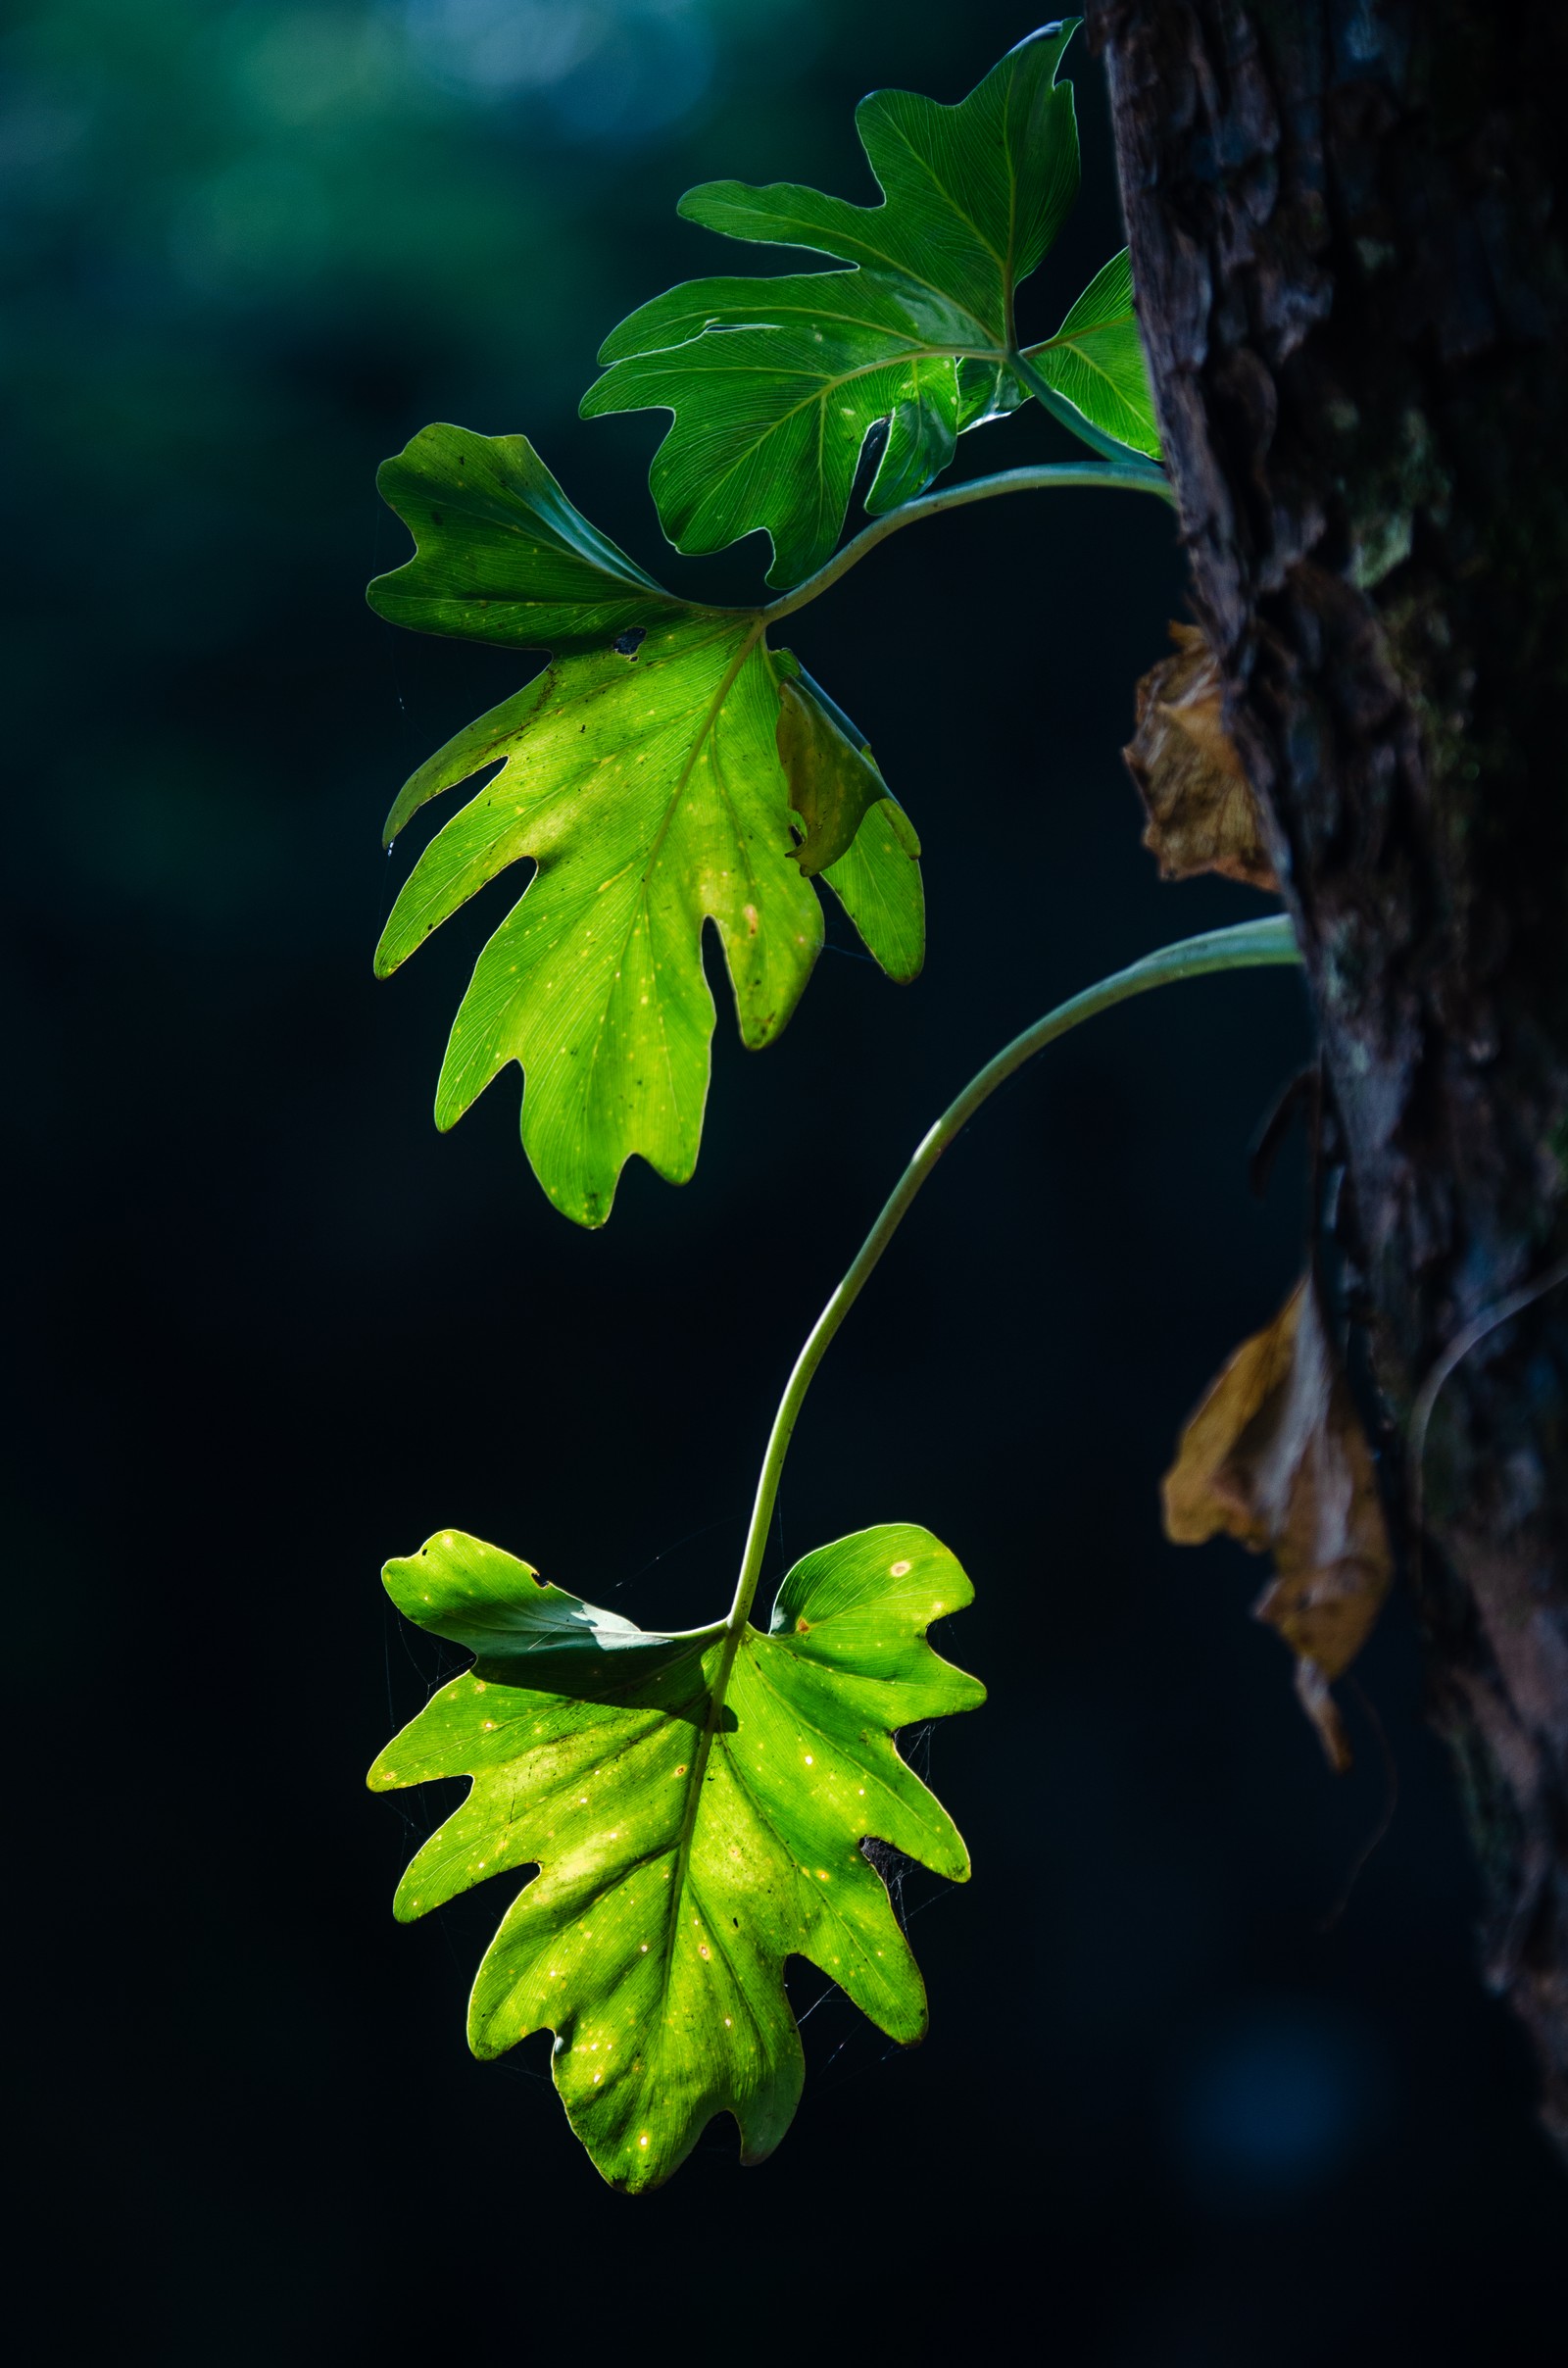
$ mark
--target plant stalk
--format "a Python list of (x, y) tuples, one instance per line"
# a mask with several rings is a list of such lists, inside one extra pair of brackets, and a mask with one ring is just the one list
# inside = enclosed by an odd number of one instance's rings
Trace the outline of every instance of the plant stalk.
[(768, 1438), (734, 1600), (726, 1622), (726, 1652), (719, 1679), (719, 1692), (754, 1601), (783, 1466), (806, 1394), (826, 1351), (941, 1156), (994, 1092), (1040, 1051), (1084, 1021), (1121, 1002), (1164, 984), (1225, 970), (1299, 963), (1290, 919), (1282, 915), (1200, 934), (1162, 948), (1066, 1001), (1020, 1034), (978, 1072), (925, 1136), (804, 1346), (789, 1378)]
[[(945, 487), (903, 504), (872, 521), (810, 576), (760, 612), (765, 623), (773, 623), (808, 606), (894, 531), (948, 510), (1010, 493), (1069, 487), (1122, 487), (1155, 494), (1168, 503), (1174, 499), (1163, 473), (1149, 463), (1131, 460), (1107, 439), (1097, 439), (1111, 457), (1102, 463), (1036, 464)], [(1058, 400), (1043, 379), (1038, 382), (1054, 408), (1059, 408)]]

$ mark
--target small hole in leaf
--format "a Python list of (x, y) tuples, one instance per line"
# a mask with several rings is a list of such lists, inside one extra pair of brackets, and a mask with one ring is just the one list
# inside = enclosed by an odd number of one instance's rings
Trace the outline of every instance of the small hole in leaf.
[(634, 659), (646, 635), (646, 628), (633, 625), (616, 638), (612, 645), (615, 652), (629, 659)]

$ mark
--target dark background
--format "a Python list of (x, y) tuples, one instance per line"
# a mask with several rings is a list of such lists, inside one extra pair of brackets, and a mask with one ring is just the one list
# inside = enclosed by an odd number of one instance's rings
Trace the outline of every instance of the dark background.
[[(1299, 1269), (1304, 1181), (1298, 1150), (1251, 1200), (1247, 1146), (1307, 1040), (1299, 984), (1281, 972), (1190, 985), (1100, 1020), (1012, 1085), (946, 1163), (822, 1371), (784, 1481), (780, 1556), (882, 1518), (928, 1522), (966, 1562), (979, 1600), (942, 1641), (991, 1686), (990, 1706), (929, 1738), (929, 1771), (973, 1848), (971, 1887), (908, 1886), (933, 2009), (928, 2045), (903, 2056), (798, 1965), (809, 2071), (801, 2116), (773, 2161), (742, 2176), (723, 2122), (668, 2190), (633, 2204), (604, 2189), (564, 2126), (537, 2039), (498, 2067), (466, 2057), (463, 2003), (498, 1897), (400, 1931), (389, 1896), (424, 1804), (369, 1800), (362, 1771), (440, 1665), (383, 1605), (379, 1562), (459, 1522), (649, 1625), (701, 1619), (727, 1602), (766, 1422), (797, 1344), (916, 1138), (973, 1067), (1049, 1004), (1155, 943), (1261, 908), (1240, 889), (1157, 885), (1117, 751), (1183, 583), (1169, 519), (1107, 494), (982, 506), (902, 538), (789, 629), (794, 647), (866, 730), (925, 837), (932, 954), (908, 991), (858, 959), (845, 921), (777, 1049), (743, 1056), (722, 981), (711, 1108), (697, 1180), (674, 1193), (634, 1165), (606, 1233), (578, 1233), (550, 1212), (517, 1149), (515, 1070), (445, 1140), (427, 1115), (446, 1027), (504, 886), (382, 988), (368, 957), (394, 888), (377, 826), (403, 775), (518, 676), (499, 656), (397, 634), (364, 611), (363, 581), (407, 548), (371, 490), (374, 463), (431, 418), (530, 434), (588, 515), (672, 582), (735, 599), (758, 587), (760, 548), (689, 565), (663, 550), (643, 479), (658, 421), (576, 422), (599, 337), (643, 296), (730, 259), (672, 210), (696, 178), (793, 176), (868, 197), (850, 109), (878, 80), (958, 97), (1031, 21), (997, 0), (889, 10), (818, 0), (409, 0), (409, 5), (24, 0), (0, 45), (0, 245), (6, 271), (14, 1117), (29, 1196), (9, 1244), (24, 1340), (10, 1451), (16, 1935), (35, 1996), (9, 2028), (30, 2130), (17, 2154), (45, 2230), (24, 2255), (33, 2358), (326, 2362), (889, 2343), (1016, 2343), (1076, 2364), (1543, 2360), (1562, 2338), (1564, 2182), (1534, 2126), (1524, 2048), (1473, 1968), (1474, 1887), (1446, 1760), (1422, 1725), (1412, 1621), (1396, 1602), (1363, 1664), (1400, 1785), (1393, 1830), (1324, 1932), (1388, 1788), (1376, 1732), (1351, 1700), (1357, 1770), (1336, 1784), (1292, 1701), (1286, 1652), (1246, 1616), (1262, 1571), (1230, 1546), (1179, 1554), (1160, 1542), (1155, 1484), (1191, 1401)], [(1086, 197), (1030, 299), (1043, 333), (1119, 239), (1099, 71), (1077, 46)], [(971, 473), (1061, 449), (1051, 422), (1026, 415), (963, 447)]]

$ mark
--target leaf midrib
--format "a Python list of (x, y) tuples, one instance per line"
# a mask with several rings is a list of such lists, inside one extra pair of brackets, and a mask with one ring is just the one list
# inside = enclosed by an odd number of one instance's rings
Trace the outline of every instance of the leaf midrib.
[[(643, 864), (631, 916), (623, 937), (616, 980), (623, 968), (640, 912), (648, 921), (650, 952), (653, 940), (649, 894), (650, 880), (706, 739), (713, 732), (724, 703), (756, 646), (765, 638), (765, 625), (759, 615), (722, 678), (695, 737)], [(608, 1018), (609, 1001), (607, 997), (587, 1065), (584, 1100), (592, 1090)], [(673, 1068), (661, 1005), (657, 1007), (670, 1103), (676, 1102)], [(698, 651), (708, 645), (697, 643)]]
[[(477, 788), (468, 802), (452, 820), (459, 821), (475, 804), (497, 788), (513, 765), (518, 762), (520, 744), (537, 718), (538, 709), (534, 708), (517, 725), (505, 727), (487, 747), (487, 754), (459, 781), (448, 784), (446, 789), (458, 788), (483, 770), (486, 765), (499, 763), (503, 769)], [(442, 912), (440, 920), (426, 923), (423, 935), (427, 935), (455, 913), (466, 903), (517, 863), (531, 861), (536, 864), (535, 880), (544, 874), (544, 859), (538, 852), (524, 846), (500, 863), (453, 906)], [(666, 833), (675, 803), (686, 785), (705, 732), (710, 728), (717, 706), (710, 708), (700, 729), (660, 825), (651, 853), (645, 861), (645, 881), (647, 868)], [(675, 664), (678, 658), (697, 655), (711, 642), (720, 640), (735, 627), (736, 618), (714, 613), (714, 630), (704, 639), (694, 640), (672, 658), (653, 658), (645, 670), (654, 674), (662, 665)], [(437, 882), (429, 893), (413, 912), (421, 921), (425, 914), (443, 905), (450, 890), (450, 883)], [(573, 707), (580, 703), (586, 705), (604, 696), (607, 691), (621, 688), (619, 681), (612, 680), (593, 684), (571, 695)], [(562, 661), (553, 659), (540, 679), (541, 683)], [(522, 835), (527, 836), (534, 825), (531, 817), (522, 824)], [(399, 904), (417, 873), (417, 865), (399, 897)], [(734, 678), (732, 673), (720, 687), (720, 700)], [(521, 894), (526, 895), (535, 883), (531, 879)], [(422, 935), (410, 950), (415, 951), (423, 940)], [(514, 744), (502, 750), (502, 743), (509, 740)], [(431, 797), (447, 793), (443, 790), (429, 793)], [(495, 836), (499, 838), (505, 834), (498, 829)], [(431, 848), (438, 844), (438, 839), (432, 839)], [(629, 930), (623, 945), (629, 944)], [(697, 611), (693, 617), (700, 617), (703, 612)]]
[[(934, 168), (914, 148), (902, 124), (895, 122), (892, 127), (906, 153), (931, 188), (938, 193), (953, 213), (971, 231), (979, 245), (996, 266), (1004, 298), (1003, 325), (1004, 334), (1007, 319), (1006, 305), (1012, 241), (1007, 256), (1000, 253), (968, 211), (939, 177)], [(951, 292), (937, 289), (934, 283), (916, 282), (929, 285), (950, 302), (954, 301)], [(1007, 149), (1010, 187), (1012, 183), (1011, 150)], [(1009, 225), (1014, 220), (1009, 202)], [(903, 266), (906, 276), (914, 276)]]
[[(661, 1964), (660, 2008), (655, 2047), (647, 2051), (662, 2059), (676, 1935), (687, 1895), (692, 1851), (709, 1766), (739, 1651), (725, 1653), (721, 1642), (718, 1665), (710, 1688), (709, 1715), (689, 1770), (687, 1805), (677, 1845)], [(729, 1750), (723, 1753), (738, 1789), (760, 1820), (773, 1836), (786, 1862), (793, 1867), (799, 1864), (785, 1835), (744, 1776)], [(829, 1893), (811, 1894), (840, 1930), (855, 1939), (856, 1953), (864, 1958), (864, 1947)], [(735, 1970), (716, 1924), (702, 1901), (698, 1902), (704, 1926), (715, 1941), (733, 1975)], [(778, 1643), (747, 1625), (734, 1642), (761, 1648)], [(760, 1652), (752, 1652), (751, 1668), (780, 1702), (786, 1700), (762, 1670)], [(807, 1717), (806, 1724), (824, 1743), (841, 1751), (843, 1744)], [(755, 2030), (761, 2030), (748, 2000), (747, 2011)], [(868, 1771), (883, 1792), (891, 1790), (873, 1771)], [(744, 1984), (734, 1975), (737, 1992), (745, 1998)], [(801, 1715), (793, 1704), (786, 1704), (794, 1715)]]

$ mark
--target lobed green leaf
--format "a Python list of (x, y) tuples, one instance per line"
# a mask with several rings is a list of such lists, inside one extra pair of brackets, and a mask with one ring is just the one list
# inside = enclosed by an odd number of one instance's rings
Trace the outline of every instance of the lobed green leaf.
[[(704, 925), (717, 930), (747, 1046), (768, 1044), (790, 1017), (822, 943), (822, 917), (792, 824), (820, 770), (808, 752), (780, 751), (781, 671), (794, 661), (768, 649), (759, 613), (706, 609), (672, 599), (581, 519), (523, 438), (488, 439), (447, 426), (423, 431), (380, 478), (417, 536), (416, 558), (371, 586), (372, 606), (405, 623), (527, 647), (553, 632), (559, 653), (542, 675), (456, 736), (405, 784), (387, 823), (389, 839), (430, 799), (484, 774), (476, 793), (427, 845), (398, 896), (376, 953), (377, 975), (389, 975), (473, 895), (514, 864), (531, 859), (535, 877), (484, 947), (455, 1021), (437, 1090), (437, 1125), (449, 1128), (510, 1061), (526, 1072), (520, 1131), (527, 1154), (553, 1203), (582, 1224), (604, 1222), (624, 1161), (636, 1153), (670, 1182), (689, 1178), (698, 1155), (715, 1011), (701, 962)], [(923, 953), (923, 906), (914, 839), (873, 768), (848, 750), (871, 788), (851, 818), (841, 814), (829, 849), (810, 841), (809, 869), (822, 871), (874, 955), (896, 978), (913, 977)]]
[(583, 415), (661, 407), (674, 415), (649, 478), (666, 534), (683, 552), (709, 552), (761, 528), (774, 544), (770, 583), (796, 583), (828, 557), (843, 526), (859, 454), (872, 426), (889, 421), (888, 439), (866, 508), (874, 515), (919, 493), (951, 460), (956, 435), (1017, 399), (1004, 365), (1013, 343), (1013, 291), (1045, 256), (1076, 195), (1080, 168), (1071, 85), (1054, 79), (1076, 18), (1028, 36), (956, 106), (895, 90), (862, 100), (855, 119), (883, 202), (863, 207), (788, 182), (758, 189), (735, 181), (705, 184), (680, 201), (684, 217), (734, 238), (818, 251), (850, 269), (770, 278), (713, 277), (655, 298), (613, 331), (600, 352), (607, 372), (583, 400)]
[(557, 653), (597, 646), (691, 610), (657, 584), (578, 513), (524, 436), (487, 438), (459, 427), (434, 423), (377, 470), (377, 490), (416, 537), (416, 558), (368, 587), (369, 606), (388, 620), (417, 630)]
[(376, 1791), (466, 1774), (471, 1791), (410, 1864), (395, 1908), (408, 1921), (498, 1873), (538, 1869), (510, 1906), (476, 1975), (468, 2020), (473, 2052), (494, 2056), (540, 2028), (556, 2033), (552, 2072), (573, 2127), (607, 2181), (636, 2193), (671, 2176), (717, 2113), (735, 2117), (746, 2162), (763, 2158), (784, 2136), (801, 2095), (805, 2063), (782, 1977), (790, 1955), (808, 1957), (897, 2042), (923, 2037), (927, 2007), (919, 1970), (861, 1842), (873, 1836), (956, 1882), (967, 1878), (968, 1854), (949, 1815), (897, 1752), (896, 1729), (978, 1705), (985, 1690), (929, 1648), (928, 1625), (970, 1603), (973, 1590), (954, 1557), (923, 1528), (890, 1524), (838, 1541), (798, 1562), (782, 1584), (767, 1631), (649, 1633), (540, 1581), (529, 1566), (462, 1533), (446, 1532), (384, 1574), (393, 1602), (416, 1624), (476, 1653), (471, 1671), (441, 1689), (369, 1772)]
[(1069, 402), (1091, 424), (1125, 445), (1157, 459), (1160, 449), (1145, 357), (1134, 312), (1129, 255), (1125, 249), (1103, 267), (1070, 310), (1054, 338), (1027, 350), (1027, 356), (1056, 392)]

